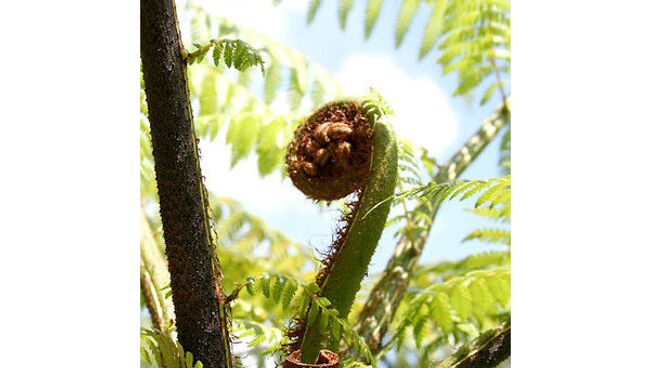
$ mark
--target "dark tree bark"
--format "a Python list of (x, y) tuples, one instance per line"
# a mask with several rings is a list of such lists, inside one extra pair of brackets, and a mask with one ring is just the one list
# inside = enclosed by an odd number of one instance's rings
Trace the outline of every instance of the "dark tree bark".
[(225, 320), (220, 280), (215, 280), (214, 266), (216, 261), (212, 245), (206, 207), (206, 199), (199, 162), (198, 148), (193, 126), (186, 74), (186, 65), (181, 55), (182, 46), (178, 29), (174, 0), (141, 0), (141, 59), (149, 112), (153, 152), (164, 236), (171, 280), (171, 285), (179, 340), (183, 347), (201, 361), (205, 368), (230, 367), (229, 341)]

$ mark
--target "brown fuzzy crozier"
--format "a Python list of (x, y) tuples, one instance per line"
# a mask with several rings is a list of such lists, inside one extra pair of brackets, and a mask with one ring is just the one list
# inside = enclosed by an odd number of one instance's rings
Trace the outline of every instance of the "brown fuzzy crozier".
[(370, 162), (372, 150), (372, 128), (371, 123), (363, 112), (359, 103), (353, 100), (340, 100), (325, 105), (310, 116), (298, 127), (288, 148), (286, 160), (288, 174), (295, 186), (311, 199), (329, 201), (342, 198), (364, 186), (370, 175)]

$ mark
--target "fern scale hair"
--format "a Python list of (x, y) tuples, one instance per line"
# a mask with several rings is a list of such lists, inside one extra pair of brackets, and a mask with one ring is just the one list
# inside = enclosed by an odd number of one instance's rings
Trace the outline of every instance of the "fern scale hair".
[(363, 187), (367, 182), (370, 175), (370, 160), (372, 152), (372, 131), (371, 120), (364, 112), (359, 102), (350, 99), (328, 103), (309, 116), (297, 129), (287, 151), (286, 161), (288, 174), (295, 186), (311, 199), (329, 201), (342, 198)]

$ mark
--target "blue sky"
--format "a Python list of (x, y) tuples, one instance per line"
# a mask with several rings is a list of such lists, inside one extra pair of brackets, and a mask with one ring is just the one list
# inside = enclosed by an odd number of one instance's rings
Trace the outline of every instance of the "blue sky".
[[(461, 97), (451, 97), (457, 81), (455, 76), (441, 76), (440, 67), (435, 64), (437, 53), (433, 52), (421, 61), (417, 60), (420, 39), (429, 11), (419, 11), (399, 51), (394, 49), (394, 26), (399, 3), (395, 1), (384, 1), (382, 10), (371, 38), (365, 42), (363, 36), (363, 23), (366, 1), (356, 1), (348, 19), (347, 31), (341, 31), (337, 19), (337, 0), (324, 0), (313, 24), (306, 25), (306, 1), (286, 0), (279, 6), (273, 7), (270, 0), (248, 0), (226, 1), (209, 0), (201, 2), (211, 13), (226, 16), (241, 24), (259, 31), (299, 51), (331, 72), (350, 95), (362, 94), (370, 87), (377, 88), (396, 112), (393, 122), (397, 131), (415, 143), (425, 146), (441, 162), (446, 161), (478, 128), (481, 123), (493, 110), (497, 102), (493, 101), (482, 107), (478, 106), (479, 95), (470, 102)], [(269, 224), (289, 235), (294, 240), (322, 250), (329, 244), (338, 213), (336, 209), (322, 210), (304, 198), (287, 180), (281, 181), (278, 174), (262, 179), (258, 176), (254, 157), (249, 157), (233, 169), (229, 169), (230, 155), (224, 144), (224, 133), (214, 142), (202, 145), (202, 165), (208, 188), (217, 194), (232, 197), (240, 201), (248, 211), (261, 217)], [(422, 257), (423, 262), (441, 259), (458, 259), (475, 252), (494, 248), (478, 242), (461, 243), (462, 238), (476, 228), (493, 225), (467, 212), (470, 203), (447, 202), (441, 209)], [(469, 178), (484, 178), (498, 176), (498, 142), (493, 142), (462, 176)], [(390, 257), (396, 241), (392, 236), (394, 230), (386, 229), (370, 268), (371, 273), (380, 272)]]

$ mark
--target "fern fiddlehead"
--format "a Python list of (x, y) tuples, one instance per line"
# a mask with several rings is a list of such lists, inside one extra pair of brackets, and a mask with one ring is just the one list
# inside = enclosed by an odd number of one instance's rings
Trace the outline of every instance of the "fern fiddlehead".
[[(395, 135), (384, 120), (384, 110), (371, 99), (356, 100), (344, 99), (329, 103), (319, 109), (303, 122), (297, 130), (287, 152), (287, 171), (295, 186), (311, 199), (331, 201), (355, 193), (356, 199), (348, 204), (350, 212), (342, 217), (345, 224), (338, 232), (316, 280), (319, 290), (318, 296), (328, 299), (340, 318), (346, 318), (353, 303), (385, 225), (390, 207), (390, 200), (396, 187), (398, 150)], [(312, 304), (306, 315), (312, 315), (312, 319), (298, 317), (298, 324), (289, 334), (295, 338), (292, 348), (301, 350), (301, 361), (309, 363), (315, 362), (321, 349), (337, 350), (338, 339), (330, 337), (327, 330), (327, 317)]]

